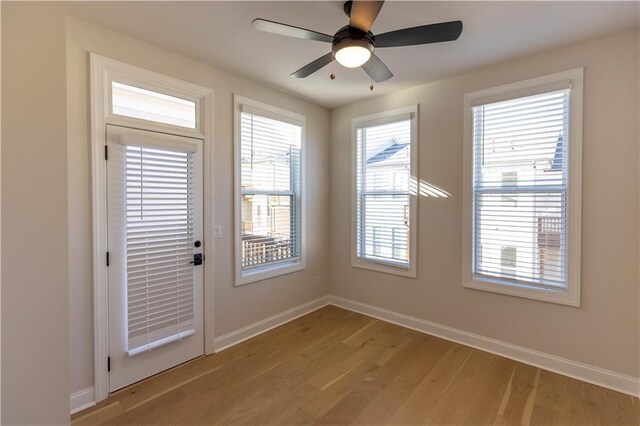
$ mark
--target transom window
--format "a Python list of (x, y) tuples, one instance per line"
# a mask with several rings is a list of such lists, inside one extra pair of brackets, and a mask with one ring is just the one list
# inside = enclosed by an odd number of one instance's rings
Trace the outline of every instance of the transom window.
[(197, 117), (197, 102), (180, 98), (115, 81), (111, 81), (112, 113), (117, 115), (191, 129), (196, 129)]
[(301, 161), (304, 120), (273, 112), (274, 108), (264, 105), (255, 106), (255, 101), (246, 101), (238, 106), (239, 124), (239, 137), (237, 155), (239, 173), (237, 210), (239, 225), (237, 231), (238, 283), (242, 284), (297, 270), (302, 266), (302, 244)]
[(572, 95), (571, 80), (567, 79), (553, 84), (509, 94), (470, 101), (471, 127), (471, 191), (470, 195), (471, 233), (471, 279), (477, 283), (545, 292), (549, 295), (568, 296), (571, 277), (570, 261), (577, 262), (576, 253), (570, 253), (570, 249), (579, 253), (580, 248), (570, 246), (570, 234), (576, 229), (570, 226), (571, 220), (579, 220), (580, 205), (572, 203), (571, 192), (579, 190), (579, 182), (570, 185), (570, 172), (572, 167), (579, 167), (579, 163), (570, 161), (574, 149), (579, 150), (579, 142), (572, 132), (571, 99)]
[(415, 196), (411, 191), (411, 181), (415, 171), (414, 157), (415, 123), (416, 109), (403, 112), (392, 112), (377, 116), (358, 119), (354, 122), (355, 128), (356, 161), (355, 168), (355, 229), (354, 266), (385, 270), (389, 272), (415, 276), (414, 259), (415, 228), (414, 224)]

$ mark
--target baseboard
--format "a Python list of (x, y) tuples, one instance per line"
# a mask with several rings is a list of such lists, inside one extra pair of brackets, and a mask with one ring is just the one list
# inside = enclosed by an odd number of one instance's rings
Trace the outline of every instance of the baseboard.
[(329, 296), (329, 304), (370, 316), (411, 329), (485, 351), (590, 383), (634, 396), (640, 396), (640, 379), (597, 367), (516, 345), (428, 321), (355, 301), (335, 296)]
[(94, 387), (91, 386), (71, 394), (70, 399), (71, 414), (74, 414), (85, 409), (93, 406), (96, 404)]
[(221, 336), (214, 338), (214, 351), (218, 352), (284, 324), (321, 308), (329, 304), (327, 295), (310, 302), (300, 305), (278, 314), (272, 316)]

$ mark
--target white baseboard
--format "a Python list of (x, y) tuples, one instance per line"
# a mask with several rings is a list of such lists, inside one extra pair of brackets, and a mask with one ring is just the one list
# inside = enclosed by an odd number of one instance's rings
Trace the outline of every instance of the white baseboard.
[(74, 414), (85, 409), (93, 406), (96, 404), (94, 387), (91, 386), (71, 394), (70, 399), (71, 414)]
[(278, 314), (272, 316), (221, 336), (214, 338), (214, 351), (218, 352), (277, 327), (321, 308), (329, 304), (327, 295), (310, 302), (300, 305)]
[(370, 305), (335, 296), (329, 296), (329, 304), (370, 316), (424, 333), (442, 338), (531, 365), (603, 387), (635, 396), (640, 396), (640, 379), (597, 367), (563, 358), (472, 333), (380, 308)]

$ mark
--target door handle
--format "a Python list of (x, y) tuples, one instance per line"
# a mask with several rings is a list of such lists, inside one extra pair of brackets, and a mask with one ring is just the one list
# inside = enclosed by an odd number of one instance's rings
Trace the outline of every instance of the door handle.
[(194, 260), (189, 263), (193, 264), (195, 266), (202, 265), (204, 258), (202, 253), (196, 253), (198, 254), (194, 254)]

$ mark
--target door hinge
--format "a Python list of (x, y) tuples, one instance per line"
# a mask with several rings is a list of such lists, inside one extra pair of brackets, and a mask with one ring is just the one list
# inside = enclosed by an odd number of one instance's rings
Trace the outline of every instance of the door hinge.
[(108, 356), (107, 361), (107, 369), (109, 373), (111, 369), (111, 365), (110, 356)]
[(104, 146), (105, 150), (105, 160), (108, 160), (108, 145), (106, 145)]
[(109, 252), (106, 252), (106, 266), (108, 267), (110, 264), (110, 259)]

